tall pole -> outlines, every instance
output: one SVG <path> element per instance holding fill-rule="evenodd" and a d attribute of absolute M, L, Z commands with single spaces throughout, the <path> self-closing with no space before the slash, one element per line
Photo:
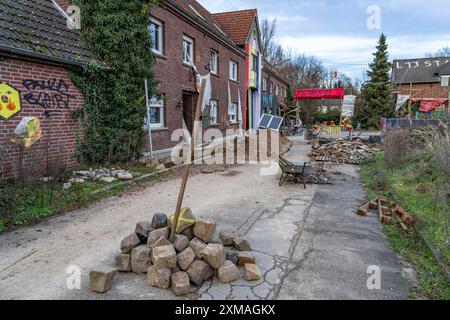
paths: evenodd
<path fill-rule="evenodd" d="M 170 241 L 172 242 L 175 240 L 176 230 L 178 223 L 185 192 L 186 187 L 190 169 L 194 157 L 195 149 L 195 139 L 197 135 L 199 129 L 200 123 L 201 109 L 203 101 L 205 90 L 206 83 L 206 79 L 202 79 L 201 88 L 196 107 L 195 117 L 194 122 L 194 126 L 191 138 L 191 150 L 189 159 L 187 159 L 187 163 L 185 163 L 182 177 L 182 181 L 177 203 L 174 220 L 171 227 Z"/>
<path fill-rule="evenodd" d="M 145 80 L 145 89 L 146 101 L 147 117 L 148 135 L 150 151 L 150 157 L 153 158 L 153 153 L 152 134 L 151 124 L 150 111 L 149 99 L 148 90 L 148 82 L 146 78 Z"/>

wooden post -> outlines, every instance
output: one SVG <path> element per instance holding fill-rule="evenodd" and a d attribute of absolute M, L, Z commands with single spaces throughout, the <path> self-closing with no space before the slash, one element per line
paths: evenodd
<path fill-rule="evenodd" d="M 410 98 L 408 104 L 408 118 L 411 119 L 412 117 L 411 111 L 412 107 L 412 83 L 410 83 L 410 93 L 409 91 Z"/>
<path fill-rule="evenodd" d="M 172 242 L 175 240 L 176 230 L 178 223 L 187 182 L 192 161 L 193 161 L 195 150 L 195 139 L 199 128 L 199 124 L 201 113 L 201 109 L 203 101 L 205 90 L 206 83 L 206 79 L 202 79 L 201 88 L 196 107 L 194 125 L 191 140 L 191 152 L 189 161 L 184 165 L 184 171 L 183 171 L 181 187 L 178 198 L 177 203 L 174 219 L 171 228 L 170 241 Z"/>

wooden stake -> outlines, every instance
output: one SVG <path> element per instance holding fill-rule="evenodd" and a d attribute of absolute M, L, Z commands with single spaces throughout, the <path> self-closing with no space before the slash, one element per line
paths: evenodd
<path fill-rule="evenodd" d="M 171 227 L 170 241 L 172 242 L 175 240 L 176 230 L 178 223 L 187 182 L 192 161 L 193 161 L 195 150 L 195 139 L 199 128 L 198 124 L 199 124 L 201 113 L 201 109 L 203 101 L 205 90 L 206 83 L 206 79 L 202 79 L 201 88 L 197 102 L 193 130 L 191 140 L 191 149 L 190 160 L 184 166 L 184 171 L 183 173 L 181 187 L 177 202 L 174 220 Z"/>

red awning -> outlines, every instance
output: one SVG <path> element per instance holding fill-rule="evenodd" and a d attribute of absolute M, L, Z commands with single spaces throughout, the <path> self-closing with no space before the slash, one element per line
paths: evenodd
<path fill-rule="evenodd" d="M 300 89 L 295 91 L 295 94 L 294 99 L 298 100 L 313 99 L 343 99 L 345 94 L 344 88 L 337 88 L 333 89 Z"/>

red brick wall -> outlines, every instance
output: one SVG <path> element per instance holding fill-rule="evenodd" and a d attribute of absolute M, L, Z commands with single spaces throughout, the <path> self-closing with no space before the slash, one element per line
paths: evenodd
<path fill-rule="evenodd" d="M 75 156 L 76 148 L 75 144 L 79 128 L 76 121 L 71 118 L 71 112 L 83 105 L 84 99 L 81 93 L 71 82 L 68 78 L 67 70 L 63 67 L 8 58 L 4 61 L 0 61 L 0 81 L 5 82 L 13 86 L 21 92 L 22 111 L 8 120 L 0 119 L 0 143 L 1 171 L 4 178 L 11 178 L 17 176 L 19 168 L 19 147 L 11 142 L 11 136 L 23 117 L 40 117 L 42 129 L 42 138 L 29 149 L 25 149 L 23 155 L 23 166 L 25 172 L 34 171 L 40 168 L 45 168 L 46 164 L 66 168 L 78 164 Z"/>
<path fill-rule="evenodd" d="M 183 35 L 187 35 L 194 40 L 195 51 L 194 56 L 196 66 L 201 75 L 205 75 L 208 71 L 204 68 L 210 63 L 210 53 L 212 49 L 219 53 L 219 59 L 218 76 L 212 75 L 212 99 L 218 100 L 218 117 L 221 124 L 218 128 L 225 129 L 228 116 L 228 99 L 229 65 L 230 58 L 239 63 L 238 82 L 230 82 L 232 101 L 238 103 L 238 87 L 241 91 L 241 103 L 244 108 L 246 98 L 244 60 L 243 58 L 228 48 L 213 39 L 176 15 L 162 8 L 152 7 L 150 15 L 163 23 L 164 33 L 164 56 L 156 58 L 155 73 L 160 82 L 159 87 L 160 92 L 165 94 L 166 98 L 165 113 L 165 129 L 153 131 L 153 139 L 154 149 L 163 149 L 173 147 L 178 142 L 171 142 L 171 135 L 173 131 L 182 127 L 182 108 L 177 108 L 178 101 L 182 101 L 183 90 L 195 92 L 195 82 L 192 78 L 193 72 L 191 68 L 183 64 Z"/>
<path fill-rule="evenodd" d="M 427 83 L 425 84 L 413 84 L 411 94 L 413 98 L 447 98 L 450 91 L 450 87 L 441 87 L 441 83 Z M 395 90 L 400 92 L 401 94 L 405 94 L 410 95 L 410 84 L 400 84 L 395 86 Z"/>

